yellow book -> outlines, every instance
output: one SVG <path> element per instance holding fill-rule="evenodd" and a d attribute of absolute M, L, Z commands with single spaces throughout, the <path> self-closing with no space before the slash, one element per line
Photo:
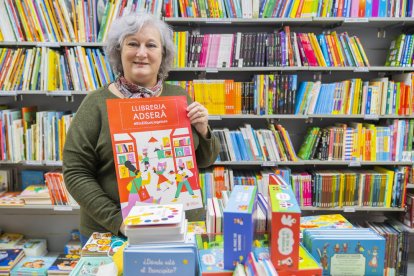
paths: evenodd
<path fill-rule="evenodd" d="M 384 207 L 390 208 L 391 206 L 391 202 L 393 189 L 394 181 L 394 171 L 382 167 L 376 166 L 375 165 L 374 170 L 387 175 L 386 181 L 385 194 L 385 205 Z"/>
<path fill-rule="evenodd" d="M 361 96 L 360 94 L 362 93 L 363 85 L 362 79 L 358 78 L 356 79 L 355 80 L 355 90 L 353 100 L 352 110 L 352 114 L 358 114 L 358 109 L 359 101 L 361 100 Z"/>
<path fill-rule="evenodd" d="M 305 0 L 294 0 L 290 11 L 289 17 L 292 18 L 296 18 L 296 14 L 300 5 L 300 2 Z"/>
<path fill-rule="evenodd" d="M 4 37 L 2 32 L 0 28 L 0 41 L 4 41 Z"/>
<path fill-rule="evenodd" d="M 25 49 L 19 48 L 14 53 L 12 57 L 10 65 L 10 69 L 8 71 L 4 80 L 4 85 L 3 90 L 10 90 L 11 84 L 11 80 L 15 73 L 19 64 L 21 55 L 23 54 L 24 50 Z"/>
<path fill-rule="evenodd" d="M 220 98 L 219 105 L 219 114 L 223 115 L 226 114 L 225 105 L 225 92 L 226 94 L 225 81 L 223 80 L 221 80 L 219 86 L 220 89 L 218 90 L 220 91 L 219 94 Z"/>
<path fill-rule="evenodd" d="M 344 191 L 345 179 L 346 175 L 344 173 L 340 173 L 339 186 L 339 199 L 338 206 L 342 208 L 343 207 L 344 195 Z"/>
<path fill-rule="evenodd" d="M 44 34 L 45 41 L 58 41 L 55 37 L 55 33 L 51 24 L 52 24 L 46 9 L 45 3 L 42 1 L 40 1 L 37 3 L 39 16 L 42 18 L 40 19 L 44 24 L 46 34 Z M 47 34 L 47 38 L 45 37 Z M 35 2 L 32 3 L 35 4 Z"/>
<path fill-rule="evenodd" d="M 44 0 L 46 7 L 48 16 L 49 16 L 54 32 L 57 38 L 57 41 L 63 41 L 63 36 L 62 31 L 58 23 L 54 12 L 53 5 L 51 2 L 53 0 Z"/>
<path fill-rule="evenodd" d="M 90 66 L 89 59 L 87 55 L 84 47 L 79 47 L 83 61 L 85 65 L 84 71 L 85 70 L 87 74 L 88 84 L 89 90 L 93 90 L 97 88 L 98 87 L 94 87 L 93 77 L 91 69 L 92 70 L 93 70 Z"/>
<path fill-rule="evenodd" d="M 20 22 L 21 22 L 23 26 L 23 30 L 22 31 L 25 35 L 26 41 L 35 41 L 35 39 L 31 31 L 31 29 L 29 26 L 28 19 L 27 21 L 26 14 L 22 6 L 22 5 L 21 1 L 15 1 L 14 3 L 17 10 L 18 15 L 20 18 Z"/>
<path fill-rule="evenodd" d="M 56 90 L 56 84 L 55 82 L 57 77 L 55 68 L 56 69 L 55 65 L 56 63 L 55 54 L 53 50 L 49 48 L 47 48 L 47 61 L 48 65 L 47 70 L 47 85 L 46 89 L 49 91 L 53 91 Z"/>
<path fill-rule="evenodd" d="M 319 66 L 327 67 L 326 63 L 325 59 L 324 59 L 322 51 L 316 37 L 314 33 L 310 33 L 308 34 L 311 44 L 312 48 L 316 56 Z"/>
<path fill-rule="evenodd" d="M 331 34 L 333 39 L 334 44 L 334 48 L 335 47 L 339 57 L 340 63 L 343 66 L 345 66 L 345 55 L 344 55 L 340 41 L 336 32 L 332 32 Z"/>
<path fill-rule="evenodd" d="M 52 1 L 51 6 L 52 4 L 52 9 L 54 9 L 55 13 L 56 22 L 61 31 L 63 41 L 70 42 L 71 40 L 68 28 L 64 18 L 64 16 L 59 3 L 56 1 Z"/>
<path fill-rule="evenodd" d="M 75 41 L 80 42 L 79 37 L 78 28 L 77 15 L 72 12 L 73 28 L 74 33 L 75 37 Z M 71 0 L 71 11 L 74 11 L 76 10 L 76 6 L 75 1 L 77 0 Z"/>
<path fill-rule="evenodd" d="M 35 30 L 35 34 L 37 34 L 38 40 L 41 41 L 46 41 L 41 27 L 41 23 L 35 8 L 33 2 L 29 0 L 23 0 L 30 11 Z"/>
<path fill-rule="evenodd" d="M 357 46 L 353 37 L 349 37 L 349 39 L 348 41 L 352 50 L 353 54 L 354 52 L 354 57 L 356 58 L 358 66 L 363 67 L 365 66 L 364 62 L 358 47 Z"/>
<path fill-rule="evenodd" d="M 85 26 L 85 22 L 84 20 L 82 2 L 84 1 L 78 1 L 76 6 L 78 30 L 79 40 L 81 42 L 86 42 Z"/>
<path fill-rule="evenodd" d="M 302 11 L 300 13 L 300 17 L 303 18 L 308 18 L 312 17 L 313 8 L 313 4 L 314 0 L 304 0 L 303 7 L 302 6 Z"/>

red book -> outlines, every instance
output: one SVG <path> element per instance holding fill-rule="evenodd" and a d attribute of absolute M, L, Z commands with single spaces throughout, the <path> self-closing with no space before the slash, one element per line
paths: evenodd
<path fill-rule="evenodd" d="M 107 100 L 108 114 L 117 180 L 123 217 L 125 219 L 132 207 L 138 202 L 163 204 L 182 203 L 185 210 L 203 207 L 201 191 L 198 181 L 198 173 L 191 126 L 186 110 L 187 100 L 185 96 L 167 96 L 163 97 L 132 99 L 115 99 Z"/>

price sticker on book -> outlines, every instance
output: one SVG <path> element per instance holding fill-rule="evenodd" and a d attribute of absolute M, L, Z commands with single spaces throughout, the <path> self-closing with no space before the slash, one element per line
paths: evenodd
<path fill-rule="evenodd" d="M 344 207 L 344 212 L 355 212 L 356 211 L 354 207 Z"/>
<path fill-rule="evenodd" d="M 364 115 L 364 120 L 379 120 L 379 115 L 375 114 L 368 114 Z"/>
<path fill-rule="evenodd" d="M 344 22 L 349 23 L 366 23 L 370 20 L 367 18 L 362 18 L 364 17 L 359 18 L 355 17 L 349 17 L 351 18 L 346 18 L 345 17 Z"/>
<path fill-rule="evenodd" d="M 73 210 L 72 206 L 54 206 L 54 211 L 71 211 Z"/>

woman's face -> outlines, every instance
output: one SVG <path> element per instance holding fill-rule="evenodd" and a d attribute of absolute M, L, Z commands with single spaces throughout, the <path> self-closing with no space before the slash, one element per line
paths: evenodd
<path fill-rule="evenodd" d="M 121 48 L 121 59 L 124 72 L 124 77 L 130 82 L 147 88 L 152 87 L 157 83 L 157 77 L 162 59 L 162 48 L 161 37 L 158 29 L 152 26 L 143 26 L 140 31 L 132 35 L 126 37 Z"/>

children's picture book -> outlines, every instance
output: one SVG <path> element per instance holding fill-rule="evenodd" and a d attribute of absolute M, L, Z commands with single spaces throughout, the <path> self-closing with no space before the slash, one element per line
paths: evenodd
<path fill-rule="evenodd" d="M 10 179 L 10 171 L 8 170 L 0 170 L 0 195 L 1 195 L 6 192 L 9 191 Z"/>
<path fill-rule="evenodd" d="M 69 275 L 71 271 L 75 268 L 80 258 L 80 256 L 75 254 L 59 254 L 57 258 L 53 264 L 50 267 L 48 271 L 48 275 Z"/>
<path fill-rule="evenodd" d="M 74 269 L 73 269 L 69 275 L 71 276 L 86 275 L 95 275 L 98 273 L 99 267 L 113 262 L 112 258 L 108 257 L 82 257 L 78 262 Z"/>
<path fill-rule="evenodd" d="M 22 170 L 21 173 L 21 190 L 23 190 L 27 188 L 28 186 L 33 185 L 43 185 L 45 184 L 45 180 L 44 175 L 45 171 L 39 170 Z"/>
<path fill-rule="evenodd" d="M 0 206 L 23 206 L 25 205 L 24 201 L 20 198 L 17 196 L 20 195 L 20 192 L 7 192 L 1 195 L 0 196 Z"/>
<path fill-rule="evenodd" d="M 126 247 L 124 251 L 124 275 L 178 275 L 196 275 L 196 253 L 193 249 L 184 247 L 180 248 L 150 248 Z"/>
<path fill-rule="evenodd" d="M 52 257 L 39 256 L 35 257 L 26 257 L 22 260 L 12 269 L 10 274 L 11 276 L 26 275 L 42 275 L 46 276 L 49 268 L 54 262 L 56 259 L 56 257 Z"/>
<path fill-rule="evenodd" d="M 18 233 L 3 233 L 0 237 L 0 249 L 11 249 L 15 248 L 17 243 L 22 239 L 23 239 L 23 235 Z"/>
<path fill-rule="evenodd" d="M 136 203 L 155 203 L 159 204 L 182 203 L 185 210 L 194 209 L 202 207 L 202 197 L 198 179 L 198 174 L 191 125 L 186 112 L 187 100 L 185 96 L 130 99 L 115 99 L 107 100 L 108 116 L 119 192 L 123 218 L 125 218 Z"/>
<path fill-rule="evenodd" d="M 6 249 L 4 250 L 0 250 L 0 272 L 10 271 L 24 256 L 24 253 L 22 249 Z"/>
<path fill-rule="evenodd" d="M 302 233 L 304 229 L 323 228 L 339 229 L 346 228 L 353 228 L 353 225 L 344 217 L 340 214 L 329 214 L 325 215 L 307 216 L 302 216 L 300 219 L 300 229 Z"/>
<path fill-rule="evenodd" d="M 94 232 L 89 238 L 85 245 L 83 247 L 81 252 L 82 256 L 107 256 L 111 246 L 112 235 L 113 234 L 109 232 L 105 233 Z"/>
<path fill-rule="evenodd" d="M 124 221 L 125 225 L 130 226 L 137 226 L 144 227 L 158 225 L 168 225 L 177 224 L 181 223 L 184 213 L 182 204 L 167 204 L 165 205 L 142 205 L 134 206 L 127 217 Z"/>

